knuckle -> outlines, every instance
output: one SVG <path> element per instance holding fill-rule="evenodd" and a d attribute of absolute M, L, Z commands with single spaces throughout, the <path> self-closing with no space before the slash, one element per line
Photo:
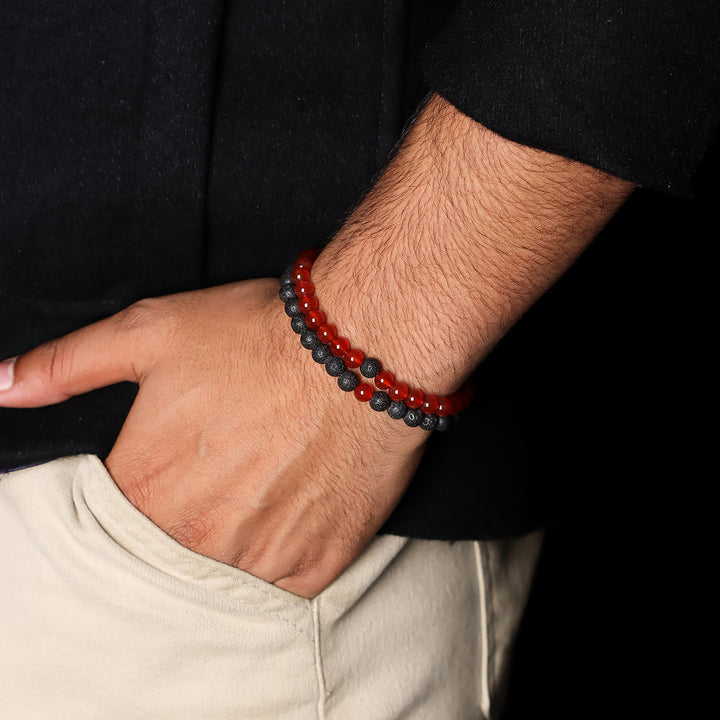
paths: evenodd
<path fill-rule="evenodd" d="M 161 299 L 153 298 L 139 300 L 120 312 L 115 317 L 119 330 L 131 332 L 138 330 L 142 331 L 154 326 L 168 314 Z"/>
<path fill-rule="evenodd" d="M 304 598 L 311 599 L 315 597 L 328 587 L 332 580 L 318 569 L 311 569 L 303 565 L 285 573 L 281 578 L 275 580 L 273 584 L 282 589 Z"/>
<path fill-rule="evenodd" d="M 256 544 L 251 544 L 236 549 L 232 560 L 231 564 L 238 568 L 249 572 L 258 568 L 264 561 L 266 557 L 266 550 Z"/>
<path fill-rule="evenodd" d="M 160 499 L 160 490 L 157 480 L 157 475 L 152 469 L 150 458 L 146 455 L 135 452 L 130 455 L 126 451 L 120 450 L 116 447 L 108 458 L 106 464 L 114 480 L 130 503 L 146 515 L 157 503 Z"/>
<path fill-rule="evenodd" d="M 149 298 L 135 302 L 127 308 L 114 316 L 117 332 L 122 336 L 129 338 L 131 342 L 135 341 L 140 345 L 156 355 L 169 347 L 177 331 L 177 320 L 173 303 L 169 302 L 164 298 Z M 146 341 L 149 337 L 153 340 L 149 345 Z"/>
<path fill-rule="evenodd" d="M 215 523 L 211 517 L 206 515 L 195 515 L 189 518 L 184 518 L 169 529 L 169 533 L 177 542 L 186 547 L 192 549 L 200 547 L 215 533 Z"/>
<path fill-rule="evenodd" d="M 154 488 L 150 483 L 141 481 L 136 479 L 133 483 L 123 488 L 123 492 L 128 500 L 141 512 L 146 512 L 152 505 L 156 495 Z"/>

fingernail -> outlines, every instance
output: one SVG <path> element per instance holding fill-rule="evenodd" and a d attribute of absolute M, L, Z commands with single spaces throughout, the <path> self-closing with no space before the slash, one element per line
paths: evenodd
<path fill-rule="evenodd" d="M 9 389 L 12 387 L 14 379 L 14 368 L 17 357 L 13 357 L 0 363 L 0 391 L 4 391 Z"/>

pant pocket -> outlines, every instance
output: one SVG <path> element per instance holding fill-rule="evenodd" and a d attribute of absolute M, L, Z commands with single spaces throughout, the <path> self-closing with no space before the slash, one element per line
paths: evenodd
<path fill-rule="evenodd" d="M 11 619 L 0 628 L 0 695 L 8 718 L 80 720 L 103 717 L 174 719 L 250 717 L 265 720 L 295 720 L 316 718 L 317 684 L 311 602 L 285 592 L 240 571 L 192 553 L 158 529 L 123 497 L 97 457 L 78 455 L 5 475 L 0 483 L 0 574 L 12 592 L 0 593 L 0 616 Z"/>
<path fill-rule="evenodd" d="M 307 600 L 279 588 L 249 573 L 197 553 L 180 544 L 132 505 L 119 489 L 102 462 L 95 456 L 79 456 L 74 491 L 77 505 L 86 507 L 104 534 L 116 547 L 118 552 L 141 563 L 167 580 L 171 579 L 196 586 L 198 590 L 223 594 L 228 597 L 241 597 L 246 603 L 251 597 L 262 603 L 272 600 L 276 604 L 307 607 Z"/>

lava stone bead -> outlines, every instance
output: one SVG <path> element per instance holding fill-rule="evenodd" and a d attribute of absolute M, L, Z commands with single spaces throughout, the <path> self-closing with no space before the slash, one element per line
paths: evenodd
<path fill-rule="evenodd" d="M 291 320 L 291 327 L 294 332 L 298 334 L 302 334 L 304 332 L 308 329 L 304 316 L 300 315 L 294 315 Z"/>
<path fill-rule="evenodd" d="M 319 344 L 321 343 L 315 331 L 311 330 L 307 330 L 301 333 L 300 338 L 301 344 L 307 349 L 311 350 Z"/>
<path fill-rule="evenodd" d="M 370 407 L 377 412 L 382 412 L 388 409 L 391 403 L 389 396 L 385 392 L 378 390 L 373 395 L 369 402 Z"/>
<path fill-rule="evenodd" d="M 344 373 L 347 369 L 343 360 L 339 357 L 333 356 L 325 363 L 326 372 L 330 375 L 334 377 L 338 377 Z"/>
<path fill-rule="evenodd" d="M 394 419 L 401 419 L 405 416 L 408 411 L 408 407 L 403 402 L 397 401 L 392 401 L 388 407 L 387 411 L 388 415 Z"/>
<path fill-rule="evenodd" d="M 338 385 L 340 389 L 346 392 L 352 392 L 357 387 L 359 380 L 357 374 L 349 370 L 347 370 L 341 374 L 338 379 Z"/>
<path fill-rule="evenodd" d="M 333 357 L 331 352 L 327 345 L 320 343 L 312 349 L 312 357 L 317 363 L 324 364 L 329 358 Z"/>
<path fill-rule="evenodd" d="M 365 358 L 360 366 L 360 373 L 367 378 L 373 378 L 380 372 L 381 366 L 380 362 L 376 359 L 372 358 Z"/>
<path fill-rule="evenodd" d="M 289 317 L 293 317 L 301 313 L 297 298 L 294 300 L 290 300 L 285 303 L 285 312 Z"/>
<path fill-rule="evenodd" d="M 281 285 L 279 292 L 279 296 L 281 300 L 285 303 L 293 300 L 297 300 L 296 294 L 292 285 Z"/>
<path fill-rule="evenodd" d="M 290 285 L 294 288 L 294 282 L 292 278 L 293 267 L 290 265 L 280 277 L 280 282 L 281 286 Z"/>
<path fill-rule="evenodd" d="M 419 410 L 410 408 L 403 418 L 404 422 L 410 427 L 416 427 L 421 424 L 422 420 L 423 413 Z"/>

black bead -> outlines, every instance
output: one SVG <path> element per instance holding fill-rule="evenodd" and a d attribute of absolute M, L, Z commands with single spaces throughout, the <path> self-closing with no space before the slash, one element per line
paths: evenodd
<path fill-rule="evenodd" d="M 322 343 L 320 343 L 312 349 L 312 357 L 317 363 L 324 364 L 329 358 L 333 357 L 331 352 L 328 346 Z"/>
<path fill-rule="evenodd" d="M 420 425 L 422 421 L 423 413 L 419 409 L 415 409 L 409 408 L 403 419 L 406 424 L 410 427 L 416 427 Z"/>
<path fill-rule="evenodd" d="M 337 377 L 343 374 L 347 369 L 345 364 L 341 357 L 332 356 L 325 364 L 325 367 L 328 374 L 334 377 Z"/>
<path fill-rule="evenodd" d="M 294 282 L 292 278 L 293 267 L 290 265 L 280 277 L 280 282 L 281 286 L 286 285 L 292 285 L 294 289 Z"/>
<path fill-rule="evenodd" d="M 388 415 L 394 419 L 401 419 L 405 416 L 408 411 L 408 407 L 404 402 L 398 401 L 392 401 L 388 407 L 387 411 Z"/>
<path fill-rule="evenodd" d="M 359 380 L 357 374 L 349 370 L 347 370 L 341 374 L 338 379 L 338 385 L 340 389 L 346 392 L 352 392 L 359 383 Z"/>
<path fill-rule="evenodd" d="M 291 322 L 291 327 L 295 333 L 300 334 L 308 330 L 304 315 L 300 314 L 292 317 Z"/>
<path fill-rule="evenodd" d="M 298 300 L 293 285 L 281 285 L 279 292 L 279 296 L 281 300 L 285 303 L 292 300 Z"/>
<path fill-rule="evenodd" d="M 436 428 L 439 419 L 437 415 L 433 414 L 423 414 L 422 420 L 420 425 L 423 430 L 430 431 L 434 430 Z"/>
<path fill-rule="evenodd" d="M 382 412 L 388 409 L 392 401 L 386 392 L 379 391 L 375 391 L 369 402 L 370 407 L 377 412 Z"/>
<path fill-rule="evenodd" d="M 312 349 L 317 346 L 320 342 L 319 338 L 317 337 L 317 333 L 313 330 L 306 330 L 301 333 L 300 338 L 301 344 L 307 349 Z"/>
<path fill-rule="evenodd" d="M 439 432 L 443 432 L 447 430 L 450 426 L 451 422 L 451 418 L 448 416 L 444 417 L 439 417 L 435 430 Z"/>
<path fill-rule="evenodd" d="M 381 368 L 379 361 L 373 358 L 367 358 L 363 360 L 360 366 L 360 373 L 367 378 L 373 378 L 380 372 Z"/>
<path fill-rule="evenodd" d="M 288 316 L 292 317 L 301 313 L 299 306 L 298 300 L 296 299 L 294 300 L 290 300 L 285 303 L 285 311 Z"/>

